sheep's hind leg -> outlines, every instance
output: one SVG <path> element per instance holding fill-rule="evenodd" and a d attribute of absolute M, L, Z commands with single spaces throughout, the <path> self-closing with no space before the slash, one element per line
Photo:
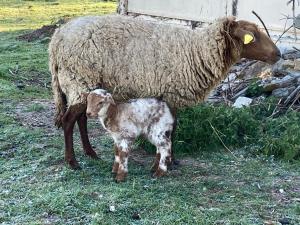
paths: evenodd
<path fill-rule="evenodd" d="M 171 109 L 171 112 L 174 118 L 173 130 L 172 131 L 171 135 L 172 145 L 175 145 L 172 143 L 176 143 L 174 141 L 175 137 L 175 133 L 177 125 L 177 113 L 176 109 Z M 173 149 L 175 148 L 172 148 L 171 153 L 171 163 L 168 164 L 168 169 L 173 170 L 171 169 L 176 169 L 176 168 L 180 163 L 180 161 L 175 159 L 174 153 Z"/>
<path fill-rule="evenodd" d="M 87 119 L 86 114 L 84 111 L 79 117 L 77 120 L 78 128 L 79 126 L 80 135 L 82 143 L 83 149 L 86 155 L 87 155 L 94 159 L 98 159 L 98 157 L 96 153 L 93 149 L 90 143 L 88 135 L 87 126 Z"/>
<path fill-rule="evenodd" d="M 70 106 L 63 117 L 62 121 L 63 131 L 64 129 L 65 149 L 65 161 L 69 164 L 72 169 L 81 169 L 75 157 L 75 155 L 73 147 L 73 134 L 74 126 L 77 120 L 81 114 L 82 112 L 82 106 L 80 105 L 72 105 L 74 106 Z"/>

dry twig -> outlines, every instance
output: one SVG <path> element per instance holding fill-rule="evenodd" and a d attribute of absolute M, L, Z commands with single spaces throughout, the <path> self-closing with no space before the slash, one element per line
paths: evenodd
<path fill-rule="evenodd" d="M 210 121 L 208 121 L 210 125 L 213 130 L 213 131 L 216 135 L 217 137 L 220 141 L 226 150 L 228 151 L 233 155 L 235 159 L 239 160 L 234 154 L 225 144 L 219 135 L 215 127 L 214 128 Z"/>

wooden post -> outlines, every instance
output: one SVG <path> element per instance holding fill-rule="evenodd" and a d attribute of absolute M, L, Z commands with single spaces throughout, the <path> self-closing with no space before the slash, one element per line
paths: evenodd
<path fill-rule="evenodd" d="M 128 0 L 119 0 L 117 11 L 118 14 L 123 15 L 127 15 L 128 11 Z"/>

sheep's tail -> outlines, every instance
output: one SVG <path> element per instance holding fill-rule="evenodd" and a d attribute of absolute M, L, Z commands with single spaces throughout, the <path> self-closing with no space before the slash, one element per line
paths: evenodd
<path fill-rule="evenodd" d="M 49 65 L 52 76 L 52 88 L 54 99 L 55 104 L 56 108 L 55 119 L 54 117 L 55 124 L 58 128 L 62 126 L 63 117 L 66 111 L 67 105 L 66 95 L 62 92 L 58 77 L 58 64 L 55 55 L 56 55 L 54 51 L 53 53 L 53 49 L 50 48 L 50 50 Z"/>

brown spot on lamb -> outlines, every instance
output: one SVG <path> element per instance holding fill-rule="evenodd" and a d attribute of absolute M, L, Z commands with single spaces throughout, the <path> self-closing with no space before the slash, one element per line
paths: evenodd
<path fill-rule="evenodd" d="M 49 48 L 49 63 L 52 76 L 52 86 L 56 108 L 56 125 L 64 128 L 66 160 L 73 168 L 78 168 L 73 149 L 73 130 L 76 120 L 79 126 L 83 147 L 87 155 L 97 157 L 90 144 L 87 133 L 85 112 L 86 100 L 80 94 L 100 87 L 114 93 L 115 100 L 126 101 L 133 98 L 152 97 L 159 97 L 168 103 L 175 115 L 178 108 L 193 106 L 203 101 L 214 87 L 224 80 L 230 67 L 243 57 L 260 60 L 270 63 L 275 63 L 280 57 L 280 52 L 276 46 L 255 24 L 245 21 L 236 21 L 231 17 L 224 18 L 216 21 L 206 28 L 193 30 L 189 28 L 157 23 L 130 17 L 116 15 L 96 16 L 83 17 L 75 19 L 57 29 L 51 40 Z"/>
<path fill-rule="evenodd" d="M 166 103 L 153 98 L 148 98 L 138 99 L 124 103 L 116 103 L 112 97 L 111 94 L 102 89 L 97 89 L 87 94 L 87 105 L 86 114 L 90 117 L 98 117 L 102 125 L 109 133 L 114 140 L 115 150 L 115 158 L 112 170 L 113 173 L 116 173 L 116 182 L 124 181 L 128 172 L 128 155 L 132 145 L 137 137 L 141 135 L 147 138 L 150 142 L 156 146 L 157 150 L 156 160 L 153 167 L 155 170 L 153 176 L 160 177 L 166 173 L 167 169 L 167 165 L 171 159 L 171 143 L 170 134 L 173 129 L 174 119 Z"/>

